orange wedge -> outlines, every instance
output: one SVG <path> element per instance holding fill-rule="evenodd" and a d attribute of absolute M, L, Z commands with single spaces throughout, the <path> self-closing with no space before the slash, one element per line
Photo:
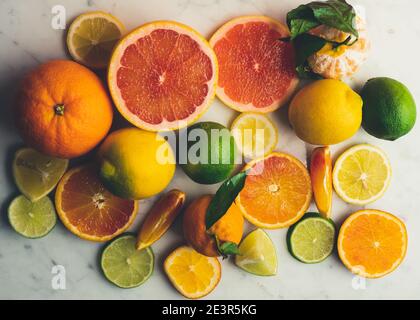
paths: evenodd
<path fill-rule="evenodd" d="M 125 231 L 131 224 L 136 216 L 138 207 L 136 201 L 119 198 L 107 191 L 100 181 L 94 166 L 82 166 L 71 170 L 65 174 L 58 184 L 55 198 L 55 202 L 58 215 L 65 226 L 73 233 L 83 239 L 100 242 L 107 241 L 115 237 Z"/>
<path fill-rule="evenodd" d="M 238 206 L 247 220 L 253 224 L 261 228 L 274 229 L 288 227 L 300 219 L 308 208 L 312 197 L 311 183 L 308 171 L 304 165 L 299 160 L 292 156 L 284 153 L 274 152 L 267 156 L 253 161 L 246 165 L 244 170 L 249 170 L 247 176 L 244 187 L 237 197 L 235 201 Z"/>
<path fill-rule="evenodd" d="M 332 197 L 333 193 L 332 190 L 333 186 L 332 177 L 332 165 L 331 152 L 329 146 L 324 147 L 319 147 L 314 149 L 312 153 L 311 159 L 310 172 L 313 191 L 315 202 L 320 214 L 327 218 L 331 218 L 332 202 Z"/>
<path fill-rule="evenodd" d="M 338 250 L 340 258 L 346 267 L 354 273 L 367 278 L 376 278 L 383 277 L 397 268 L 401 263 L 405 256 L 407 248 L 407 232 L 404 223 L 397 217 L 389 213 L 377 210 L 361 210 L 350 215 L 343 224 L 340 230 L 338 240 Z"/>
<path fill-rule="evenodd" d="M 217 258 L 204 256 L 200 254 L 190 247 L 182 246 L 171 253 L 166 259 L 164 263 L 164 269 L 170 281 L 179 292 L 186 297 L 191 299 L 195 299 L 203 297 L 207 295 L 215 289 L 219 282 L 221 277 L 221 265 Z"/>

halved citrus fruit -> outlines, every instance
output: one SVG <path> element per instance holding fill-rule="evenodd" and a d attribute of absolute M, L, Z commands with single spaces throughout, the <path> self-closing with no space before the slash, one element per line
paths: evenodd
<path fill-rule="evenodd" d="M 312 195 L 311 184 L 309 174 L 306 168 L 299 160 L 292 156 L 284 153 L 274 152 L 264 158 L 256 159 L 245 166 L 244 170 L 248 170 L 244 187 L 236 199 L 236 203 L 248 221 L 261 228 L 274 229 L 288 227 L 300 219 L 309 207 Z"/>
<path fill-rule="evenodd" d="M 221 277 L 221 266 L 219 260 L 214 257 L 207 257 L 197 252 L 189 246 L 182 246 L 171 253 L 166 259 L 164 263 L 164 269 L 170 281 L 179 292 L 187 298 L 194 299 L 200 298 L 205 296 L 215 289 L 219 282 Z"/>
<path fill-rule="evenodd" d="M 379 278 L 395 270 L 401 263 L 405 256 L 407 248 L 407 233 L 405 225 L 399 218 L 389 213 L 377 210 L 368 209 L 355 212 L 346 219 L 340 230 L 338 238 L 338 250 L 340 258 L 345 266 L 354 273 L 367 278 Z"/>
<path fill-rule="evenodd" d="M 204 38 L 197 32 L 189 27 L 179 23 L 170 21 L 156 21 L 144 25 L 134 30 L 120 41 L 113 53 L 108 73 L 108 81 L 112 97 L 118 109 L 125 118 L 137 127 L 152 131 L 159 131 L 174 130 L 186 126 L 196 120 L 208 107 L 214 97 L 218 74 L 217 59 L 212 49 Z"/>
<path fill-rule="evenodd" d="M 244 16 L 229 21 L 216 31 L 210 40 L 210 44 L 213 48 L 217 56 L 220 70 L 216 94 L 225 104 L 234 109 L 241 112 L 251 111 L 256 112 L 270 112 L 280 107 L 292 94 L 298 82 L 295 70 L 295 55 L 291 42 L 280 41 L 280 39 L 289 36 L 288 28 L 281 23 L 271 18 L 263 16 Z"/>
<path fill-rule="evenodd" d="M 88 165 L 72 169 L 64 175 L 58 185 L 55 198 L 56 209 L 61 220 L 66 227 L 76 235 L 83 239 L 100 242 L 110 240 L 125 231 L 132 223 L 137 213 L 138 206 L 136 201 L 119 198 L 108 192 L 100 181 L 96 171 L 93 166 Z"/>
<path fill-rule="evenodd" d="M 79 16 L 72 22 L 67 35 L 67 47 L 72 57 L 78 62 L 90 67 L 97 68 L 104 68 L 108 66 L 113 48 L 121 37 L 125 32 L 125 27 L 117 18 L 108 13 L 100 11 L 88 12 Z"/>

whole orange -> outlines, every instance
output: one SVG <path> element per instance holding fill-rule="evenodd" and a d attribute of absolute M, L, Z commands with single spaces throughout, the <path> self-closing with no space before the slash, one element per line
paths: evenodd
<path fill-rule="evenodd" d="M 41 65 L 25 77 L 18 92 L 15 114 L 16 124 L 25 143 L 45 154 L 61 158 L 73 158 L 83 155 L 95 147 L 105 136 L 111 127 L 113 115 L 112 104 L 101 81 L 92 71 L 77 63 L 66 60 L 54 60 Z"/>
<path fill-rule="evenodd" d="M 209 256 L 219 256 L 220 254 L 217 249 L 216 242 L 212 234 L 216 235 L 221 242 L 229 241 L 238 244 L 241 240 L 243 232 L 244 219 L 238 207 L 233 203 L 224 216 L 215 223 L 207 233 L 205 219 L 207 209 L 212 199 L 212 195 L 205 195 L 198 198 L 191 203 L 186 210 L 184 216 L 183 225 L 184 235 L 187 241 L 195 250 L 204 255 Z"/>

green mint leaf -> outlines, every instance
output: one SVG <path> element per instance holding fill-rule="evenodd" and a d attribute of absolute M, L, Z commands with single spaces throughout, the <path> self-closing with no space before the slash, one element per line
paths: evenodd
<path fill-rule="evenodd" d="M 247 173 L 246 171 L 242 171 L 224 182 L 220 187 L 213 198 L 209 205 L 207 209 L 205 223 L 206 221 L 206 229 L 208 230 L 225 214 L 232 204 L 240 192 L 243 188 L 245 183 Z"/>
<path fill-rule="evenodd" d="M 295 9 L 291 11 L 287 14 L 287 23 L 290 30 L 291 40 L 302 34 L 320 25 L 319 21 L 315 17 L 311 8 L 305 5 L 301 5 Z"/>

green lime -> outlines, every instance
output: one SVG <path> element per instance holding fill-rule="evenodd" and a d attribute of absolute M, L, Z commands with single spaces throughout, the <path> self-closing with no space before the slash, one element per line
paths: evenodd
<path fill-rule="evenodd" d="M 256 229 L 247 235 L 242 241 L 239 246 L 239 254 L 235 256 L 235 264 L 242 269 L 253 274 L 263 276 L 269 276 L 277 274 L 277 260 L 276 249 L 268 234 L 261 229 Z"/>
<path fill-rule="evenodd" d="M 13 200 L 9 206 L 8 211 L 8 215 L 9 221 L 14 230 L 21 235 L 28 238 L 39 238 L 48 234 L 55 226 L 57 218 L 54 206 L 52 202 L 48 197 L 44 197 L 34 202 L 32 202 L 24 196 L 20 195 Z"/>
<path fill-rule="evenodd" d="M 193 125 L 187 129 L 188 141 L 187 146 L 187 150 L 180 150 L 179 161 L 184 172 L 194 181 L 201 184 L 212 184 L 220 182 L 228 178 L 232 172 L 234 168 L 236 150 L 234 139 L 229 130 L 222 125 L 214 122 L 201 122 Z"/>
<path fill-rule="evenodd" d="M 21 193 L 32 201 L 39 200 L 53 190 L 67 169 L 68 164 L 68 160 L 56 158 L 44 155 L 35 150 L 28 148 L 24 148 L 17 151 L 14 158 L 13 167 L 13 173 L 16 184 Z"/>
<path fill-rule="evenodd" d="M 144 283 L 152 274 L 154 266 L 154 256 L 151 247 L 140 250 L 136 250 L 136 237 L 130 234 L 126 234 L 116 239 L 109 243 L 102 253 L 101 262 L 101 266 L 105 276 L 109 281 L 121 288 L 131 288 L 136 287 Z"/>
<path fill-rule="evenodd" d="M 361 94 L 364 103 L 363 110 L 363 120 L 362 124 L 364 129 L 370 134 L 381 139 L 393 141 L 405 135 L 414 127 L 416 119 L 416 105 L 413 97 L 407 87 L 403 84 L 393 79 L 384 77 L 370 79 L 365 85 Z"/>
<path fill-rule="evenodd" d="M 300 261 L 306 263 L 317 263 L 326 259 L 333 252 L 335 237 L 335 227 L 333 222 L 331 219 L 327 219 L 316 213 L 307 213 L 301 220 L 291 227 L 289 229 L 287 235 L 287 241 L 288 249 L 291 255 Z"/>

